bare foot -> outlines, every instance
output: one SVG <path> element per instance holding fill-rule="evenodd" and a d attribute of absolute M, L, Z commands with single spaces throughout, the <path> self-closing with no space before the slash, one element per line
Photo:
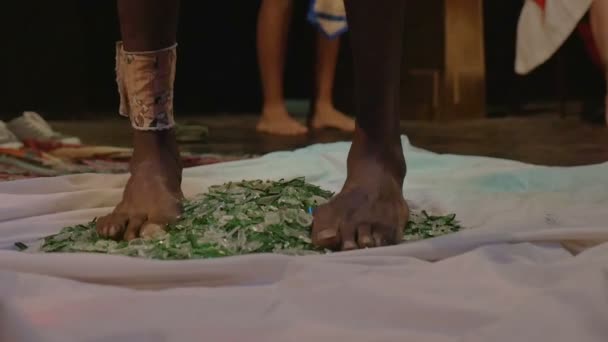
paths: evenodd
<path fill-rule="evenodd" d="M 257 131 L 270 134 L 292 136 L 306 134 L 308 130 L 307 127 L 296 120 L 289 115 L 285 108 L 264 108 L 261 116 L 256 127 Z"/>
<path fill-rule="evenodd" d="M 353 132 L 355 129 L 355 120 L 352 118 L 337 110 L 331 105 L 318 105 L 315 110 L 312 120 L 311 124 L 314 129 L 319 129 L 332 128 L 337 129 L 348 132 Z"/>
<path fill-rule="evenodd" d="M 131 176 L 125 188 L 122 201 L 116 207 L 112 213 L 99 219 L 96 224 L 97 231 L 99 235 L 106 238 L 131 240 L 138 237 L 149 237 L 163 232 L 166 224 L 175 220 L 181 214 L 181 201 L 183 197 L 181 189 L 181 174 L 182 168 L 174 133 L 172 130 L 156 132 L 134 131 L 134 151 L 131 163 Z"/>
<path fill-rule="evenodd" d="M 402 193 L 402 188 L 405 171 L 405 164 L 400 144 L 395 147 L 394 153 L 387 153 L 385 148 L 374 151 L 355 137 L 348 159 L 348 176 L 342 191 L 326 204 L 315 210 L 312 232 L 313 243 L 320 247 L 336 250 L 350 250 L 359 248 L 383 246 L 397 243 L 401 241 L 404 228 L 409 218 L 409 209 Z"/>

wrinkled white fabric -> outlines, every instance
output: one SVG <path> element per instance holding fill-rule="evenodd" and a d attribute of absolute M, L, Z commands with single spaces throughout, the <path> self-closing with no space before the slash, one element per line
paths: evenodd
<path fill-rule="evenodd" d="M 92 254 L 31 254 L 9 250 L 15 241 L 31 242 L 64 226 L 79 223 L 109 211 L 119 199 L 126 175 L 81 175 L 0 183 L 0 303 L 0 341 L 202 341 L 306 341 L 333 341 L 341 339 L 356 341 L 607 341 L 608 335 L 608 235 L 606 206 L 608 201 L 608 164 L 569 168 L 550 168 L 488 158 L 432 154 L 413 147 L 403 138 L 409 169 L 404 191 L 411 205 L 440 213 L 454 212 L 468 230 L 444 237 L 391 247 L 312 257 L 290 257 L 275 255 L 256 255 L 218 259 L 168 262 Z M 188 196 L 205 190 L 210 185 L 232 180 L 305 176 L 310 182 L 338 191 L 344 180 L 347 143 L 312 146 L 298 151 L 274 153 L 258 159 L 186 169 L 183 188 Z"/>

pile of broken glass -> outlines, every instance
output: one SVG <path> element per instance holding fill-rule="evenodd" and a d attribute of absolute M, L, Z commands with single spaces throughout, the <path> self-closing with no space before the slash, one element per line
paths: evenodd
<path fill-rule="evenodd" d="M 114 241 L 99 237 L 95 229 L 95 222 L 64 228 L 57 234 L 46 237 L 39 252 L 78 252 L 101 253 L 167 260 L 176 260 L 219 257 L 255 253 L 277 253 L 293 255 L 322 254 L 330 251 L 317 248 L 311 243 L 310 234 L 313 218 L 313 209 L 329 200 L 334 194 L 306 182 L 303 177 L 290 180 L 270 181 L 254 180 L 228 183 L 210 187 L 208 191 L 184 203 L 184 211 L 177 222 L 168 226 L 166 232 L 146 239 L 139 238 L 129 241 Z M 458 231 L 462 228 L 455 218 L 455 214 L 441 215 L 431 215 L 424 211 L 411 211 L 409 221 L 404 229 L 404 242 L 436 237 Z M 17 247 L 24 249 L 28 247 L 18 242 Z"/>

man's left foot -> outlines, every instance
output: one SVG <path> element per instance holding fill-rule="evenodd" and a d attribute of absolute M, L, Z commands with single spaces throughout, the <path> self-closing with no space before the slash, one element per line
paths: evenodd
<path fill-rule="evenodd" d="M 402 187 L 405 174 L 405 164 L 400 144 L 396 143 L 394 153 L 388 153 L 386 149 L 372 148 L 362 139 L 358 139 L 359 131 L 357 131 L 348 158 L 348 175 L 342 191 L 329 202 L 315 209 L 312 231 L 312 239 L 314 244 L 320 247 L 335 250 L 350 250 L 359 248 L 376 247 L 390 245 L 398 243 L 402 240 L 404 228 L 409 218 L 409 209 L 402 193 Z"/>
<path fill-rule="evenodd" d="M 315 109 L 311 123 L 312 129 L 323 129 L 330 128 L 348 132 L 353 132 L 355 129 L 355 121 L 354 119 L 339 111 L 330 105 L 318 105 Z"/>

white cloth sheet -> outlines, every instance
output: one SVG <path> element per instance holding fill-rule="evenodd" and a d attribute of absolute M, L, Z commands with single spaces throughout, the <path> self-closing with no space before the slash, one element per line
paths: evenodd
<path fill-rule="evenodd" d="M 84 341 L 89 342 L 186 341 L 433 341 L 608 341 L 608 226 L 608 164 L 569 168 L 550 168 L 491 158 L 442 155 L 416 149 L 403 138 L 408 168 L 405 193 L 410 205 L 441 213 L 454 212 L 468 230 L 443 237 L 397 246 L 321 256 L 293 257 L 274 255 L 256 255 L 209 260 L 168 262 L 89 254 L 32 254 L 9 250 L 15 241 L 29 242 L 68 226 L 108 212 L 119 199 L 127 175 L 80 175 L 0 183 L 0 269 L 0 341 Z M 188 196 L 205 190 L 207 186 L 231 180 L 306 176 L 309 181 L 337 192 L 344 180 L 347 143 L 312 146 L 298 151 L 274 153 L 258 159 L 188 169 L 184 173 L 184 190 Z"/>

